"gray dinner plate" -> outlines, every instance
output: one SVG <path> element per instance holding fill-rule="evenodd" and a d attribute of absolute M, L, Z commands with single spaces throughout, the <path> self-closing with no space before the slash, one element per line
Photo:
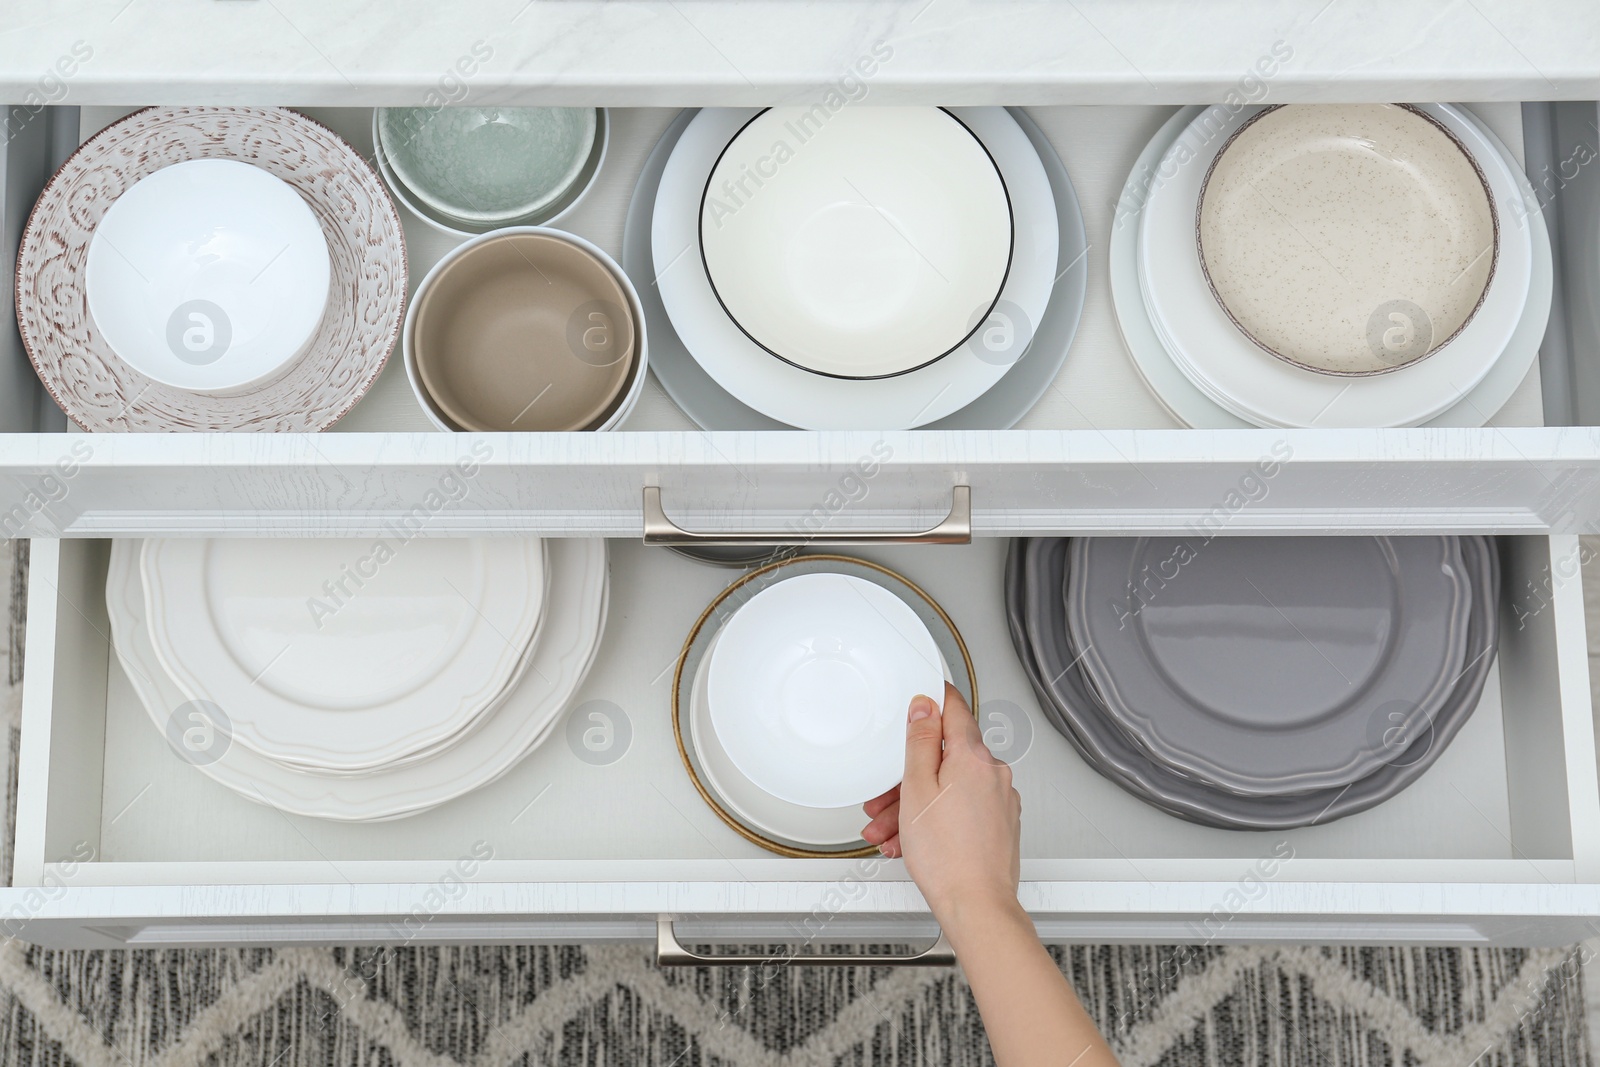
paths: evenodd
<path fill-rule="evenodd" d="M 1087 238 L 1081 211 L 1068 173 L 1044 133 L 1023 109 L 1011 108 L 1009 112 L 1038 151 L 1056 201 L 1059 235 L 1058 274 L 1047 307 L 1025 352 L 993 387 L 964 407 L 919 429 L 1006 429 L 1012 427 L 1042 398 L 1060 371 L 1081 319 L 1088 273 Z M 648 157 L 635 188 L 624 223 L 622 265 L 640 294 L 650 341 L 649 366 L 669 396 L 701 428 L 709 430 L 795 429 L 752 409 L 729 394 L 695 360 L 676 333 L 657 289 L 650 233 L 658 185 L 671 151 L 697 110 L 688 109 L 675 118 Z"/>
<path fill-rule="evenodd" d="M 1068 544 L 1064 538 L 1014 540 L 1007 563 L 1005 587 L 1008 624 L 1016 650 L 1047 718 L 1098 772 L 1149 804 L 1175 816 L 1211 827 L 1246 830 L 1270 830 L 1322 824 L 1371 808 L 1403 791 L 1432 765 L 1476 709 L 1497 649 L 1500 569 L 1492 540 L 1463 536 L 1460 548 L 1474 592 L 1465 637 L 1466 661 L 1447 701 L 1416 734 L 1391 733 L 1393 756 L 1369 776 L 1341 788 L 1275 796 L 1244 796 L 1211 786 L 1155 761 L 1107 717 L 1071 642 L 1065 615 Z"/>
<path fill-rule="evenodd" d="M 800 546 L 772 546 L 668 545 L 667 549 L 676 554 L 703 564 L 732 569 L 750 569 L 803 553 L 804 549 Z"/>
<path fill-rule="evenodd" d="M 1071 542 L 1066 600 L 1070 636 L 1107 715 L 1159 762 L 1223 789 L 1247 795 L 1275 795 L 1341 787 L 1369 775 L 1393 755 L 1386 738 L 1413 732 L 1438 714 L 1465 662 L 1464 635 L 1472 599 L 1458 538 L 1441 536 L 1347 537 L 1081 538 Z"/>

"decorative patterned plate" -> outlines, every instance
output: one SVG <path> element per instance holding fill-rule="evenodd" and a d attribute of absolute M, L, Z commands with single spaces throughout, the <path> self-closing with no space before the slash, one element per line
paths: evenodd
<path fill-rule="evenodd" d="M 223 107 L 157 107 L 136 112 L 85 141 L 48 183 L 28 219 L 17 256 L 16 305 L 20 334 L 42 382 L 69 417 L 88 431 L 321 431 L 345 415 L 373 384 L 399 337 L 408 275 L 400 218 L 379 177 L 351 146 L 321 125 L 287 109 Z M 125 364 L 105 342 L 88 311 L 84 283 L 88 245 L 98 223 L 118 196 L 140 179 L 168 165 L 200 158 L 234 159 L 256 165 L 291 185 L 305 198 L 327 235 L 332 277 L 328 311 L 305 355 L 283 377 L 234 396 L 205 396 L 161 385 Z"/>

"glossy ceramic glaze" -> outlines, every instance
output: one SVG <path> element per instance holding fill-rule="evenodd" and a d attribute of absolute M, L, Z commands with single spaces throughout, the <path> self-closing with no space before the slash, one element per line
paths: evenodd
<path fill-rule="evenodd" d="M 1197 227 L 1201 264 L 1219 302 L 1247 337 L 1274 355 L 1307 369 L 1336 374 L 1382 374 L 1424 357 L 1450 341 L 1475 314 L 1495 273 L 1499 230 L 1492 197 L 1479 166 L 1456 136 L 1424 112 L 1398 105 L 1289 105 L 1265 110 L 1239 130 L 1213 162 L 1199 202 Z"/>
<path fill-rule="evenodd" d="M 699 214 L 700 250 L 712 287 L 731 319 L 761 348 L 800 368 L 843 378 L 872 378 L 904 373 L 951 353 L 990 315 L 1005 281 L 1012 253 L 1012 213 L 1003 178 L 982 142 L 950 112 L 932 107 L 847 108 L 827 115 L 800 107 L 777 107 L 759 113 L 727 144 L 706 181 Z"/>
<path fill-rule="evenodd" d="M 904 721 L 911 698 L 922 693 L 941 699 L 944 680 L 938 649 L 926 625 L 900 598 L 877 584 L 842 574 L 809 574 L 782 580 L 756 594 L 726 622 L 711 658 L 707 689 L 712 721 L 729 756 L 744 775 L 763 790 L 789 803 L 821 808 L 861 804 L 899 782 L 904 769 Z"/>
<path fill-rule="evenodd" d="M 387 164 L 401 183 L 428 206 L 448 217 L 470 223 L 508 224 L 526 219 L 558 201 L 579 178 L 596 144 L 598 119 L 594 108 L 437 107 L 439 108 L 379 108 L 377 122 L 378 144 Z"/>
<path fill-rule="evenodd" d="M 226 394 L 270 379 L 304 352 L 322 319 L 328 300 L 330 266 L 326 239 L 314 214 L 293 187 L 256 166 L 234 160 L 204 159 L 175 164 L 139 180 L 111 205 L 90 240 L 85 277 L 86 297 L 97 327 L 117 355 L 146 376 L 175 388 Z"/>
<path fill-rule="evenodd" d="M 954 109 L 954 113 L 985 145 L 1002 173 L 1018 220 L 1012 266 L 994 313 L 961 349 L 920 369 L 889 378 L 848 380 L 812 373 L 774 358 L 739 329 L 718 301 L 698 257 L 698 221 L 707 176 L 728 140 L 756 113 L 754 109 L 707 109 L 697 113 L 680 135 L 662 171 L 651 221 L 652 281 L 683 346 L 710 379 L 742 404 L 776 422 L 807 429 L 907 428 L 936 422 L 976 401 L 998 383 L 1026 355 L 1035 324 L 1042 321 L 1058 273 L 1059 230 L 1054 196 L 1037 148 L 1010 114 L 999 108 Z"/>
<path fill-rule="evenodd" d="M 707 690 L 711 657 L 709 651 L 696 672 L 691 696 L 690 727 L 693 745 L 708 786 L 741 818 L 760 831 L 788 842 L 814 847 L 837 847 L 860 842 L 860 832 L 868 821 L 861 807 L 853 804 L 834 808 L 813 808 L 789 803 L 769 794 L 749 780 L 732 761 L 718 739 L 711 719 Z"/>

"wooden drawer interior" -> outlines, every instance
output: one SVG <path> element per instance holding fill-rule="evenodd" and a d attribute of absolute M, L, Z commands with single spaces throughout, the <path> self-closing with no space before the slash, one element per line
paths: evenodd
<path fill-rule="evenodd" d="M 383 824 L 343 825 L 284 815 L 228 792 L 174 754 L 139 703 L 110 650 L 103 600 L 109 541 L 39 540 L 33 547 L 15 885 L 39 885 L 70 864 L 74 885 L 432 882 L 470 860 L 477 879 L 502 882 L 825 881 L 852 869 L 856 861 L 791 860 L 772 856 L 734 834 L 698 799 L 681 765 L 671 734 L 669 694 L 675 657 L 690 623 L 733 575 L 633 541 L 611 541 L 611 605 L 601 653 L 577 701 L 605 700 L 624 710 L 633 736 L 623 757 L 604 767 L 579 760 L 561 730 L 499 782 L 427 813 Z M 958 624 L 978 668 L 983 711 L 1022 709 L 1034 738 L 1014 769 L 1024 805 L 1024 879 L 1049 881 L 1233 882 L 1272 856 L 1276 879 L 1293 881 L 1600 883 L 1600 808 L 1575 536 L 1500 538 L 1504 567 L 1501 641 L 1497 663 L 1476 714 L 1433 768 L 1404 793 L 1375 809 L 1328 825 L 1278 833 L 1242 833 L 1201 828 L 1150 809 L 1091 771 L 1042 718 L 1010 646 L 999 592 L 1005 541 L 982 537 L 970 546 L 884 549 L 859 553 L 901 571 L 939 600 Z M 882 863 L 873 877 L 904 880 L 900 863 Z"/>

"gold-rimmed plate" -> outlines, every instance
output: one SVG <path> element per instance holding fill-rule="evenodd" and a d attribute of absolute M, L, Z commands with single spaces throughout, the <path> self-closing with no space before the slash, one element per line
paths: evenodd
<path fill-rule="evenodd" d="M 845 574 L 872 582 L 898 595 L 927 626 L 952 674 L 955 687 L 975 710 L 979 706 L 975 671 L 961 635 L 945 611 L 917 585 L 890 569 L 865 560 L 836 555 L 812 555 L 781 560 L 746 574 L 722 591 L 708 606 L 691 629 L 677 663 L 672 698 L 673 731 L 683 764 L 698 794 L 727 825 L 745 839 L 781 855 L 800 858 L 847 858 L 874 854 L 878 849 L 858 839 L 827 847 L 780 839 L 747 824 L 711 789 L 691 734 L 692 687 L 700 664 L 724 623 L 753 596 L 775 583 L 797 575 L 818 573 Z M 863 813 L 860 823 L 863 829 L 868 821 Z"/>

